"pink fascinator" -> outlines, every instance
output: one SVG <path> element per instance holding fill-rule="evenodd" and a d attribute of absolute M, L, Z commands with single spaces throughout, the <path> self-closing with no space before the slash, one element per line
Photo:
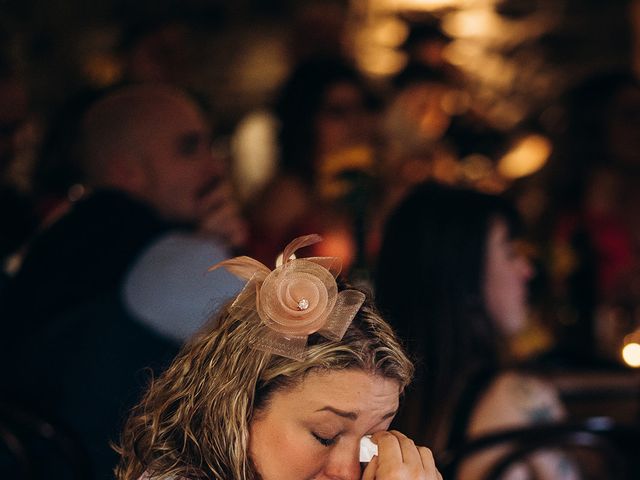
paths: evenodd
<path fill-rule="evenodd" d="M 336 279 L 341 269 L 341 261 L 335 257 L 312 257 L 299 259 L 292 256 L 296 250 L 319 242 L 323 239 L 317 234 L 295 238 L 283 251 L 283 264 L 272 270 L 260 262 L 247 256 L 242 256 L 221 262 L 209 268 L 209 272 L 223 266 L 232 274 L 249 281 L 230 307 L 230 314 L 249 321 L 251 316 L 258 316 L 256 323 L 263 329 L 255 338 L 254 348 L 298 360 L 303 359 L 309 334 L 317 333 L 332 341 L 340 340 L 366 298 L 362 292 L 351 290 L 338 291 Z"/>

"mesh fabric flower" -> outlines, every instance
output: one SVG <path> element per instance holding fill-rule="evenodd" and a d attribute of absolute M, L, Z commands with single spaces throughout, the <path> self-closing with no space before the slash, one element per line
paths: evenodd
<path fill-rule="evenodd" d="M 322 241 L 320 235 L 307 235 L 293 240 L 283 251 L 283 264 L 272 270 L 257 260 L 244 256 L 224 261 L 212 266 L 210 270 L 223 267 L 239 277 L 249 281 L 230 307 L 230 314 L 249 320 L 256 314 L 262 326 L 267 327 L 256 337 L 255 348 L 300 360 L 304 355 L 308 336 L 316 332 L 330 340 L 340 340 L 365 299 L 364 293 L 354 290 L 339 291 L 335 280 L 340 271 L 342 262 L 336 257 L 314 257 L 298 259 L 293 256 L 296 250 Z"/>

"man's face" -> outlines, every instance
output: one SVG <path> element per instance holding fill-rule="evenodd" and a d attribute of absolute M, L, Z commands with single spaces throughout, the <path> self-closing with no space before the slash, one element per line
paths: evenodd
<path fill-rule="evenodd" d="M 155 107 L 157 117 L 150 120 L 150 125 L 146 125 L 142 140 L 144 146 L 141 150 L 142 160 L 141 164 L 145 170 L 144 183 L 141 194 L 167 220 L 196 224 L 204 214 L 203 197 L 222 179 L 224 168 L 222 161 L 212 155 L 210 147 L 210 131 L 200 110 L 186 98 L 170 97 L 159 101 Z"/>

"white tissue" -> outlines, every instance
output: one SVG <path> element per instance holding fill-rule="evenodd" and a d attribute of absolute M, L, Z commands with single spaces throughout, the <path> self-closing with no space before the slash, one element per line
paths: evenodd
<path fill-rule="evenodd" d="M 371 440 L 371 436 L 368 435 L 361 438 L 360 443 L 359 461 L 363 463 L 370 462 L 374 456 L 378 455 L 378 448 L 376 444 Z"/>

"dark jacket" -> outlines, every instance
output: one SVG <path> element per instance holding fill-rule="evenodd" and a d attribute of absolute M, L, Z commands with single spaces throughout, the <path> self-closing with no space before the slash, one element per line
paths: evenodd
<path fill-rule="evenodd" d="M 4 333 L 3 338 L 12 343 L 26 334 L 30 335 L 54 317 L 73 307 L 96 298 L 120 284 L 125 273 L 142 249 L 171 226 L 162 220 L 146 205 L 121 192 L 113 191 L 100 191 L 74 205 L 70 212 L 50 227 L 34 238 L 19 272 L 5 285 L 0 300 L 0 324 Z"/>

